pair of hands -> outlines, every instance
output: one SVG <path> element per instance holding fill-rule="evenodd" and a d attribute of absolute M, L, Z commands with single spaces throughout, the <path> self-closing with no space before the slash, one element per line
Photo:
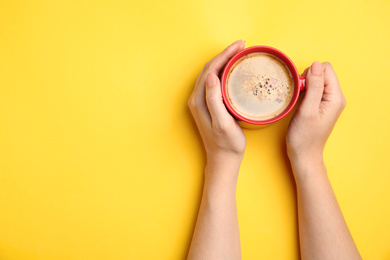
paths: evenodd
<path fill-rule="evenodd" d="M 346 101 L 341 89 L 336 75 L 330 63 L 314 62 L 311 67 L 307 68 L 302 75 L 306 78 L 306 90 L 304 99 L 291 120 L 286 137 L 287 151 L 292 164 L 301 164 L 309 162 L 322 162 L 322 155 L 325 144 L 338 118 L 346 105 Z M 195 88 L 188 102 L 189 107 L 197 125 L 207 153 L 207 164 L 222 165 L 227 161 L 240 163 L 243 157 L 246 145 L 246 138 L 241 128 L 237 122 L 228 112 L 223 103 L 218 75 L 229 59 L 245 47 L 245 42 L 237 41 L 228 47 L 210 61 L 206 63 L 196 83 Z"/>
<path fill-rule="evenodd" d="M 330 63 L 315 62 L 302 73 L 306 78 L 306 90 L 303 100 L 293 116 L 288 129 L 286 137 L 287 149 L 296 183 L 299 230 L 300 252 L 302 259 L 361 259 L 361 258 L 343 217 L 327 176 L 325 164 L 323 162 L 323 152 L 325 144 L 337 120 L 345 106 L 346 102 L 335 73 Z M 188 259 L 241 259 L 241 255 L 236 198 L 237 177 L 246 146 L 246 138 L 241 128 L 237 122 L 228 112 L 223 103 L 218 75 L 223 67 L 231 57 L 244 48 L 244 42 L 238 41 L 228 47 L 205 65 L 198 79 L 194 90 L 189 100 L 189 106 L 199 130 L 207 153 L 207 161 L 202 199 L 197 221 L 189 253 Z"/>

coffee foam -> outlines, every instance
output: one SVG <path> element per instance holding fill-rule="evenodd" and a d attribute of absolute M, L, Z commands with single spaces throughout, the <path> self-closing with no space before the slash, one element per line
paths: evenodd
<path fill-rule="evenodd" d="M 294 83 L 292 75 L 287 66 L 280 60 L 276 57 L 272 55 L 264 53 L 253 53 L 243 57 L 237 61 L 229 71 L 227 79 L 227 94 L 230 102 L 237 112 L 245 117 L 255 120 L 266 120 L 276 116 L 286 109 L 292 98 L 294 90 Z"/>

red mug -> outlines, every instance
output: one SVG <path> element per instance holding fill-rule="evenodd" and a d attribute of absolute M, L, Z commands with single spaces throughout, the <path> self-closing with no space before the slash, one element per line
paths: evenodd
<path fill-rule="evenodd" d="M 235 55 L 229 60 L 224 69 L 222 73 L 221 82 L 221 87 L 223 100 L 225 105 L 230 113 L 236 118 L 238 122 L 242 127 L 255 129 L 264 126 L 271 124 L 280 120 L 286 116 L 293 108 L 297 102 L 300 92 L 305 89 L 305 78 L 300 76 L 296 67 L 289 57 L 285 54 L 279 50 L 275 48 L 267 46 L 252 46 L 241 51 Z M 269 119 L 263 120 L 254 120 L 246 117 L 238 113 L 232 105 L 229 100 L 227 93 L 226 83 L 228 74 L 232 66 L 242 57 L 252 53 L 265 53 L 270 54 L 276 57 L 280 60 L 287 66 L 291 73 L 293 78 L 294 84 L 294 92 L 292 98 L 290 102 L 285 109 L 281 113 L 274 117 Z"/>

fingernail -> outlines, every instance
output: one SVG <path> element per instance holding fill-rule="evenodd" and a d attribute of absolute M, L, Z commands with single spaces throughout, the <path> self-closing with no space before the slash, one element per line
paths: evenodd
<path fill-rule="evenodd" d="M 232 44 L 232 45 L 239 44 L 237 43 L 242 42 L 242 40 L 238 40 L 233 43 Z"/>
<path fill-rule="evenodd" d="M 313 63 L 311 67 L 311 73 L 317 75 L 322 75 L 323 71 L 322 64 L 320 62 L 316 61 L 314 62 Z"/>
<path fill-rule="evenodd" d="M 210 72 L 207 76 L 207 86 L 210 87 L 215 86 L 217 84 L 215 76 L 211 73 Z"/>
<path fill-rule="evenodd" d="M 240 46 L 242 49 L 245 48 L 245 41 L 242 41 L 241 46 Z"/>

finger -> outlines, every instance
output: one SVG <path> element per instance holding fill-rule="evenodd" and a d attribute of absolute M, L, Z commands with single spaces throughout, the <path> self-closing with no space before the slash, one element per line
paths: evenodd
<path fill-rule="evenodd" d="M 210 61 L 206 63 L 202 69 L 202 70 L 199 75 L 195 85 L 195 90 L 196 88 L 196 87 L 198 84 L 200 80 L 203 76 L 205 69 L 209 67 L 208 66 L 210 62 Z"/>
<path fill-rule="evenodd" d="M 219 71 L 231 57 L 241 50 L 245 47 L 245 42 L 244 42 L 240 40 L 235 42 L 229 46 L 223 51 L 211 60 L 205 64 L 195 86 L 194 93 L 198 91 L 198 89 L 203 87 L 203 91 L 199 94 L 204 96 L 204 87 L 206 79 L 207 72 L 205 71 L 212 70 L 213 70 L 215 74 L 219 75 Z"/>
<path fill-rule="evenodd" d="M 211 72 L 207 74 L 206 89 L 206 100 L 209 112 L 212 120 L 212 125 L 217 124 L 220 126 L 228 120 L 231 120 L 231 117 L 223 103 L 220 85 L 220 82 L 216 74 Z"/>
<path fill-rule="evenodd" d="M 204 66 L 199 76 L 195 85 L 195 87 L 190 97 L 188 104 L 198 127 L 199 129 L 200 125 L 200 121 L 199 121 L 201 117 L 204 117 L 209 113 L 206 106 L 205 97 L 200 95 L 197 95 L 197 91 L 199 88 L 199 81 L 203 78 L 204 72 L 208 67 L 209 61 Z M 208 115 L 210 123 L 211 125 L 211 117 Z"/>
<path fill-rule="evenodd" d="M 199 106 L 199 105 L 196 100 L 191 97 L 188 103 L 190 110 L 202 138 L 205 138 L 205 132 L 207 132 L 208 131 L 206 130 L 211 128 L 211 116 L 210 116 L 206 106 Z"/>
<path fill-rule="evenodd" d="M 334 95 L 343 95 L 342 92 L 337 76 L 332 66 L 329 62 L 325 62 L 324 64 L 323 62 L 324 72 L 324 84 L 325 88 L 324 92 L 327 93 Z"/>
<path fill-rule="evenodd" d="M 241 40 L 235 42 L 229 46 L 210 61 L 209 70 L 214 73 L 218 75 L 220 71 L 223 67 L 229 60 L 232 57 L 238 52 L 245 48 L 245 42 Z"/>
<path fill-rule="evenodd" d="M 315 61 L 312 65 L 307 72 L 306 79 L 306 91 L 301 105 L 304 110 L 308 109 L 309 110 L 319 108 L 320 103 L 323 95 L 324 89 L 324 83 L 323 68 L 321 62 Z"/>
<path fill-rule="evenodd" d="M 340 85 L 335 72 L 332 66 L 329 62 L 325 62 L 324 64 L 323 62 L 324 72 L 324 93 L 323 100 L 325 101 L 336 102 L 342 110 L 345 106 L 346 105 L 346 101 Z"/>
<path fill-rule="evenodd" d="M 301 75 L 301 77 L 306 77 L 307 75 L 308 70 L 310 67 L 308 67 L 308 68 L 307 67 Z"/>
<path fill-rule="evenodd" d="M 206 84 L 206 76 L 210 69 L 214 70 L 220 67 L 220 68 L 233 56 L 244 47 L 244 41 L 237 41 L 225 49 L 222 53 L 218 54 L 217 56 L 204 66 L 204 70 L 203 71 L 201 76 L 200 74 L 200 79 L 195 87 L 192 97 L 193 99 L 197 100 L 198 116 L 204 118 L 210 117 L 205 98 L 206 94 L 205 86 Z M 223 65 L 214 65 L 211 67 L 215 62 Z M 225 63 L 221 64 L 225 59 Z M 219 74 L 216 71 L 215 74 Z M 210 122 L 211 124 L 211 119 Z"/>
<path fill-rule="evenodd" d="M 245 42 L 241 40 L 239 40 L 234 42 L 223 51 L 217 55 L 217 56 L 213 58 L 203 66 L 203 68 L 200 74 L 196 83 L 197 84 L 199 83 L 199 79 L 200 79 L 206 75 L 203 75 L 203 74 L 206 69 L 208 69 L 209 65 L 220 55 L 226 51 L 231 48 L 235 48 L 236 46 L 240 46 L 239 50 L 232 55 L 232 56 L 238 52 L 239 51 L 245 48 Z M 226 60 L 223 64 L 221 68 L 223 67 L 228 60 Z"/>
<path fill-rule="evenodd" d="M 211 117 L 206 104 L 205 96 L 201 97 L 197 97 L 196 95 L 191 95 L 190 99 L 189 100 L 188 105 L 198 127 L 199 128 L 203 125 L 207 126 L 211 126 Z"/>
<path fill-rule="evenodd" d="M 338 81 L 337 76 L 332 66 L 329 62 L 325 62 L 323 63 L 324 75 L 324 82 L 325 86 L 326 86 L 330 85 L 336 87 L 334 88 L 339 88 L 340 86 Z"/>

